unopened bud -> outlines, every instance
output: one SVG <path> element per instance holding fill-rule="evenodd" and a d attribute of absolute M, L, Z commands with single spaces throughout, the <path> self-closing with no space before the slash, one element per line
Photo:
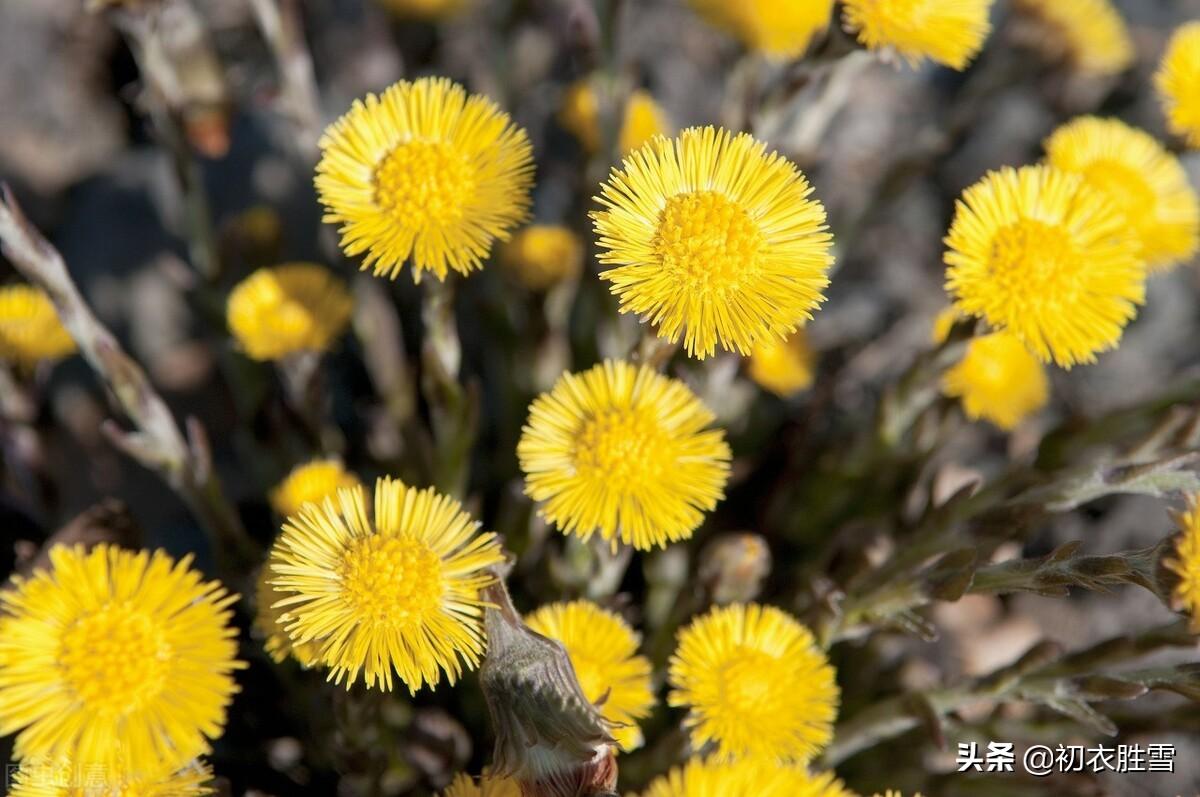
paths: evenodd
<path fill-rule="evenodd" d="M 754 533 L 744 532 L 723 535 L 716 538 L 704 549 L 699 568 L 700 579 L 707 589 L 713 602 L 720 605 L 736 602 L 750 602 L 759 594 L 763 581 L 770 571 L 771 563 L 770 551 L 762 537 Z"/>

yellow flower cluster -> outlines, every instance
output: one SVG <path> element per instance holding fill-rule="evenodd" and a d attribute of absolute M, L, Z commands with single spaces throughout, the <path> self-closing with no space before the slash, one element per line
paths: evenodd
<path fill-rule="evenodd" d="M 55 361 L 76 351 L 75 343 L 60 321 L 52 303 L 42 290 L 26 285 L 10 285 L 0 289 L 0 359 L 27 368 L 41 361 Z"/>
<path fill-rule="evenodd" d="M 247 355 L 257 360 L 277 360 L 305 351 L 324 352 L 345 329 L 352 313 L 353 303 L 343 283 L 324 267 L 309 263 L 290 263 L 273 268 L 259 269 L 232 289 L 227 301 L 227 320 L 231 332 Z"/>

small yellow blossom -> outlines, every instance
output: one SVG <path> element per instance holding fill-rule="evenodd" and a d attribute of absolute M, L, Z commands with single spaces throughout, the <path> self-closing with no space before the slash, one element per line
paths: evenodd
<path fill-rule="evenodd" d="M 769 339 L 758 344 L 754 348 L 749 359 L 749 376 L 761 387 L 781 397 L 786 398 L 808 389 L 813 384 L 816 356 L 809 344 L 804 329 L 799 329 L 784 341 Z"/>
<path fill-rule="evenodd" d="M 672 125 L 665 112 L 647 91 L 639 89 L 631 93 L 626 103 L 621 127 L 618 138 L 618 148 L 622 158 L 656 136 L 669 134 Z"/>
<path fill-rule="evenodd" d="M 995 329 L 1012 333 L 1043 362 L 1053 361 L 1065 368 L 1094 361 L 1096 353 L 1115 348 L 1127 323 L 1136 315 L 1136 306 L 1144 301 L 1146 268 L 1138 253 L 1138 243 L 1122 212 L 1101 193 L 1083 183 L 1081 177 L 1047 166 L 1033 166 L 992 172 L 962 194 L 946 242 L 946 287 L 960 313 L 983 318 Z"/>
<path fill-rule="evenodd" d="M 585 697 L 598 705 L 604 718 L 615 724 L 611 734 L 625 751 L 640 747 L 644 740 L 636 721 L 647 716 L 654 704 L 650 678 L 652 668 L 648 659 L 636 654 L 640 638 L 620 616 L 589 601 L 579 600 L 567 603 L 556 603 L 543 606 L 526 618 L 526 624 L 536 632 L 564 644 Z"/>
<path fill-rule="evenodd" d="M 204 582 L 188 556 L 177 562 L 162 552 L 132 552 L 101 543 L 87 553 L 82 546 L 51 548 L 49 570 L 40 570 L 27 579 L 16 579 L 14 588 L 0 592 L 0 735 L 16 732 L 15 757 L 71 761 L 113 773 L 145 774 L 174 770 L 209 750 L 208 740 L 221 736 L 230 699 L 237 688 L 231 673 L 245 665 L 235 659 L 238 632 L 231 625 L 231 604 L 237 599 L 215 581 Z"/>
<path fill-rule="evenodd" d="M 286 597 L 275 606 L 286 615 L 282 624 L 294 647 L 317 642 L 322 662 L 331 668 L 328 680 L 352 686 L 362 674 L 368 687 L 393 688 L 393 671 L 413 694 L 424 685 L 436 686 L 444 673 L 452 685 L 464 670 L 477 666 L 485 648 L 480 590 L 493 580 L 487 569 L 504 558 L 494 533 L 478 533 L 478 526 L 456 501 L 431 489 L 419 490 L 387 477 L 376 482 L 373 513 L 369 511 L 366 491 L 363 487 L 344 488 L 321 504 L 308 503 L 285 522 L 268 558 L 274 588 Z"/>
<path fill-rule="evenodd" d="M 343 282 L 322 266 L 310 263 L 290 263 L 272 268 L 259 269 L 234 287 L 227 300 L 227 321 L 231 332 L 248 356 L 257 360 L 276 360 L 304 351 L 325 351 L 346 328 L 353 308 L 353 302 Z"/>
<path fill-rule="evenodd" d="M 1120 207 L 1139 239 L 1142 256 L 1152 270 L 1161 270 L 1194 256 L 1200 235 L 1200 205 L 1180 161 L 1150 135 L 1119 120 L 1082 117 L 1059 128 L 1046 140 L 1047 163 L 1064 171 L 1080 174 L 1088 185 L 1098 190 Z"/>
<path fill-rule="evenodd" d="M 505 777 L 495 777 L 485 773 L 481 778 L 476 779 L 460 772 L 443 793 L 441 797 L 522 797 L 521 788 L 515 780 Z"/>
<path fill-rule="evenodd" d="M 527 217 L 533 178 L 532 148 L 527 135 L 494 103 L 482 95 L 470 95 L 460 86 L 444 78 L 423 78 L 394 84 L 378 96 L 370 94 L 327 128 L 320 142 L 321 156 L 315 180 L 318 195 L 326 210 L 324 221 L 340 224 L 342 247 L 349 256 L 364 254 L 363 268 L 395 279 L 410 257 L 415 281 L 429 270 L 441 281 L 451 269 L 465 275 L 481 267 L 496 240 L 507 240 L 511 230 Z"/>
<path fill-rule="evenodd" d="M 1016 0 L 1016 7 L 1045 26 L 1047 48 L 1064 57 L 1080 72 L 1101 75 L 1119 74 L 1133 64 L 1135 54 L 1131 37 L 1124 21 L 1110 0 Z"/>
<path fill-rule="evenodd" d="M 202 797 L 216 793 L 210 785 L 212 774 L 206 764 L 194 763 L 174 771 L 163 770 L 149 776 L 145 774 L 111 773 L 103 767 L 73 765 L 69 759 L 49 759 L 34 757 L 23 761 L 13 776 L 8 797 Z"/>
<path fill-rule="evenodd" d="M 973 420 L 984 419 L 1007 431 L 1016 427 L 1022 420 L 1044 407 L 1049 397 L 1049 382 L 1043 365 L 1012 334 L 997 332 L 970 340 L 963 358 L 944 374 L 941 391 L 947 396 L 960 399 L 966 416 Z"/>
<path fill-rule="evenodd" d="M 564 374 L 550 391 L 534 400 L 517 449 L 527 494 L 540 504 L 539 513 L 565 533 L 587 540 L 596 532 L 615 546 L 618 540 L 643 551 L 689 537 L 722 497 L 729 473 L 730 450 L 721 430 L 708 428 L 715 417 L 682 382 L 665 377 L 645 366 L 639 368 L 623 362 L 608 361 L 580 374 Z"/>
<path fill-rule="evenodd" d="M 630 155 L 602 187 L 598 202 L 605 208 L 593 214 L 602 264 L 610 267 L 600 274 L 620 300 L 620 311 L 636 313 L 656 327 L 658 336 L 674 342 L 682 337 L 688 353 L 701 359 L 713 354 L 717 345 L 746 355 L 759 340 L 785 337 L 806 321 L 821 301 L 832 261 L 823 205 L 809 198 L 812 188 L 794 165 L 750 136 L 707 127 L 687 129 L 677 139 L 656 138 Z"/>
<path fill-rule="evenodd" d="M 262 638 L 265 651 L 274 662 L 282 663 L 291 655 L 303 668 L 309 668 L 318 663 L 320 659 L 320 645 L 316 641 L 294 645 L 284 629 L 285 622 L 290 619 L 285 610 L 275 605 L 289 596 L 276 588 L 271 582 L 273 576 L 268 568 L 263 568 L 257 583 L 254 628 L 257 635 Z"/>
<path fill-rule="evenodd" d="M 434 21 L 444 20 L 452 17 L 463 11 L 468 5 L 468 0 L 378 0 L 384 8 L 401 18 Z"/>
<path fill-rule="evenodd" d="M 1179 530 L 1175 540 L 1173 555 L 1164 559 L 1164 566 L 1178 578 L 1172 593 L 1174 607 L 1190 615 L 1192 633 L 1200 633 L 1200 494 L 1191 498 L 1186 509 L 1176 514 L 1175 519 Z"/>
<path fill-rule="evenodd" d="M 51 361 L 60 359 L 76 351 L 76 344 L 60 321 L 52 303 L 43 290 L 27 285 L 11 285 L 0 288 L 0 358 L 26 368 L 40 361 Z"/>
<path fill-rule="evenodd" d="M 669 679 L 672 689 L 667 700 L 671 706 L 689 708 L 685 726 L 689 729 L 694 749 L 712 742 L 721 757 L 755 756 L 789 762 L 805 762 L 817 754 L 829 743 L 840 698 L 833 669 L 808 630 L 781 609 L 753 604 L 735 604 L 710 611 L 679 632 L 678 648 L 670 660 Z"/>
<path fill-rule="evenodd" d="M 759 51 L 774 59 L 785 60 L 800 56 L 807 50 L 813 38 L 828 27 L 832 18 L 833 0 L 737 0 L 687 0 L 692 9 L 710 24 L 736 37 L 748 49 Z"/>
<path fill-rule="evenodd" d="M 1183 137 L 1192 148 L 1200 147 L 1200 20 L 1185 24 L 1177 29 L 1172 36 L 1154 79 L 1158 91 L 1161 96 L 1170 131 Z"/>
<path fill-rule="evenodd" d="M 582 270 L 583 254 L 583 245 L 576 234 L 566 227 L 557 225 L 532 225 L 519 231 L 501 248 L 501 261 L 528 289 L 537 291 L 546 290 L 561 282 L 577 277 Z"/>
<path fill-rule="evenodd" d="M 285 517 L 296 515 L 304 504 L 311 502 L 320 502 L 327 497 L 333 497 L 340 488 L 357 486 L 361 483 L 356 475 L 346 470 L 343 464 L 338 459 L 318 459 L 296 466 L 270 494 L 270 504 L 278 515 Z"/>
<path fill-rule="evenodd" d="M 750 758 L 744 758 L 731 761 L 693 759 L 652 782 L 641 797 L 854 797 L 832 773 L 811 774 L 801 767 L 781 765 L 773 761 Z"/>
<path fill-rule="evenodd" d="M 914 66 L 925 57 L 961 72 L 980 51 L 990 30 L 989 15 L 993 0 L 845 0 L 845 19 L 849 28 L 856 33 L 860 43 L 872 50 L 890 50 L 896 52 Z"/>
<path fill-rule="evenodd" d="M 557 119 L 562 128 L 573 135 L 579 142 L 584 151 L 590 154 L 598 151 L 601 143 L 600 124 L 599 99 L 590 79 L 585 77 L 577 80 L 567 87 L 561 99 Z"/>

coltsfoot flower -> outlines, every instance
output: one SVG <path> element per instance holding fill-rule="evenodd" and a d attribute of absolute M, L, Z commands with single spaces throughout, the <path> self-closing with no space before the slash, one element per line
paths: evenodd
<path fill-rule="evenodd" d="M 522 797 L 521 789 L 515 780 L 505 777 L 495 777 L 485 773 L 478 780 L 463 773 L 459 773 L 443 793 L 441 797 Z"/>
<path fill-rule="evenodd" d="M 689 537 L 722 497 L 728 477 L 731 454 L 722 430 L 708 428 L 715 416 L 682 382 L 664 377 L 646 366 L 638 367 L 622 362 L 608 361 L 580 374 L 564 374 L 552 389 L 534 400 L 517 449 L 527 494 L 539 503 L 539 512 L 565 534 L 574 534 L 587 541 L 596 532 L 615 546 L 619 541 L 644 551 Z"/>
<path fill-rule="evenodd" d="M 221 736 L 230 699 L 237 690 L 232 673 L 245 665 L 235 659 L 237 643 L 229 606 L 237 599 L 215 581 L 204 582 L 188 556 L 177 562 L 162 552 L 131 552 L 103 543 L 86 553 L 82 546 L 51 548 L 49 570 L 40 570 L 27 579 L 16 579 L 14 588 L 0 592 L 0 735 L 16 732 L 15 757 L 66 762 L 140 777 L 176 769 L 209 750 L 208 740 Z"/>
<path fill-rule="evenodd" d="M 345 329 L 352 313 L 353 302 L 343 282 L 325 267 L 310 263 L 290 263 L 275 267 L 259 269 L 234 287 L 227 300 L 227 320 L 231 333 L 248 356 L 257 360 L 277 360 L 304 351 L 324 352 Z"/>
<path fill-rule="evenodd" d="M 1200 633 L 1200 496 L 1194 496 L 1189 499 L 1188 507 L 1175 516 L 1178 529 L 1172 555 L 1163 560 L 1164 566 L 1175 575 L 1172 597 L 1174 608 L 1190 615 L 1192 633 Z"/>
<path fill-rule="evenodd" d="M 740 0 L 736 3 L 725 0 L 688 0 L 690 6 L 710 24 L 736 37 L 747 48 L 781 60 L 791 59 L 802 55 L 815 35 L 823 31 L 829 26 L 832 16 L 833 0 L 805 0 L 799 3 L 792 0 Z"/>
<path fill-rule="evenodd" d="M 632 92 L 626 102 L 621 126 L 618 136 L 618 149 L 623 158 L 656 136 L 669 134 L 672 125 L 665 112 L 649 92 L 639 89 Z"/>
<path fill-rule="evenodd" d="M 735 604 L 710 611 L 682 630 L 669 667 L 669 705 L 689 709 L 685 722 L 695 749 L 714 742 L 719 758 L 751 756 L 790 762 L 807 762 L 830 742 L 840 696 L 834 671 L 809 631 L 786 612 L 774 607 L 751 604 Z"/>
<path fill-rule="evenodd" d="M 42 361 L 55 361 L 76 352 L 75 342 L 62 324 L 51 301 L 42 290 L 28 285 L 11 285 L 0 288 L 0 358 L 26 368 Z"/>
<path fill-rule="evenodd" d="M 274 577 L 270 583 L 286 597 L 274 605 L 285 614 L 284 629 L 294 646 L 319 643 L 321 662 L 330 667 L 329 680 L 352 686 L 361 675 L 368 686 L 391 690 L 395 673 L 413 694 L 424 685 L 437 686 L 443 674 L 452 685 L 463 671 L 477 666 L 484 651 L 480 590 L 494 579 L 486 570 L 503 559 L 495 534 L 478 532 L 478 526 L 455 500 L 430 489 L 418 490 L 392 478 L 381 478 L 375 484 L 373 516 L 363 487 L 345 488 L 321 504 L 307 504 L 285 522 L 267 561 Z"/>
<path fill-rule="evenodd" d="M 1083 116 L 1059 128 L 1045 142 L 1047 162 L 1058 169 L 1081 175 L 1086 183 L 1099 191 L 1120 207 L 1138 236 L 1142 256 L 1151 270 L 1161 270 L 1192 257 L 1196 253 L 1200 231 L 1200 206 L 1180 161 L 1150 135 L 1119 120 Z"/>
<path fill-rule="evenodd" d="M 216 793 L 209 784 L 212 778 L 211 770 L 205 764 L 197 762 L 175 770 L 163 770 L 153 774 L 112 772 L 102 767 L 74 765 L 69 759 L 47 759 L 34 757 L 23 761 L 12 777 L 8 797 L 202 797 Z"/>
<path fill-rule="evenodd" d="M 620 616 L 589 601 L 578 600 L 543 606 L 526 618 L 526 624 L 534 631 L 562 643 L 566 649 L 581 688 L 587 699 L 598 705 L 603 717 L 613 723 L 612 735 L 624 751 L 640 747 L 644 740 L 636 721 L 647 716 L 654 704 L 650 678 L 652 668 L 648 659 L 636 654 L 640 639 Z"/>
<path fill-rule="evenodd" d="M 361 482 L 356 475 L 346 470 L 343 464 L 337 459 L 317 459 L 294 467 L 280 484 L 272 490 L 269 497 L 271 505 L 277 514 L 284 517 L 296 515 L 304 504 L 311 502 L 320 502 L 335 495 L 339 489 L 358 486 Z"/>
<path fill-rule="evenodd" d="M 1136 306 L 1144 301 L 1146 268 L 1138 253 L 1139 245 L 1122 212 L 1101 193 L 1083 183 L 1081 178 L 1046 165 L 993 171 L 963 193 L 946 240 L 947 289 L 960 313 L 983 318 L 995 329 L 1012 333 L 1041 360 L 1068 368 L 1077 363 L 1094 362 L 1096 353 L 1115 348 L 1127 323 L 1136 315 Z"/>
<path fill-rule="evenodd" d="M 744 758 L 729 762 L 693 759 L 653 781 L 641 797 L 854 797 L 832 773 L 813 774 L 798 766 L 782 766 L 772 761 Z"/>
<path fill-rule="evenodd" d="M 993 0 L 845 0 L 845 19 L 849 28 L 856 33 L 859 42 L 872 50 L 890 50 L 897 53 L 914 66 L 926 58 L 960 71 L 980 52 L 990 30 L 989 15 Z"/>
<path fill-rule="evenodd" d="M 601 141 L 600 130 L 600 112 L 599 99 L 590 78 L 585 77 L 577 80 L 566 87 L 561 98 L 556 118 L 560 126 L 575 137 L 584 151 L 590 154 L 599 150 Z"/>
<path fill-rule="evenodd" d="M 821 301 L 832 261 L 823 205 L 809 198 L 812 188 L 794 165 L 750 136 L 707 127 L 686 129 L 677 139 L 657 138 L 631 154 L 610 176 L 597 200 L 605 209 L 592 214 L 600 248 L 599 261 L 610 267 L 600 274 L 620 300 L 620 311 L 638 314 L 657 327 L 657 335 L 676 343 L 682 335 L 688 353 L 702 359 L 714 353 L 717 344 L 745 355 L 761 340 L 785 337 L 808 319 Z"/>
<path fill-rule="evenodd" d="M 282 663 L 290 656 L 306 669 L 318 664 L 320 660 L 320 645 L 316 641 L 294 645 L 284 629 L 284 623 L 288 616 L 285 611 L 276 605 L 289 596 L 280 591 L 271 583 L 273 576 L 268 567 L 264 567 L 259 576 L 256 587 L 254 630 L 263 641 L 263 646 L 269 657 L 276 663 Z"/>
<path fill-rule="evenodd" d="M 470 95 L 460 86 L 442 77 L 396 82 L 379 96 L 370 93 L 327 129 L 320 142 L 322 155 L 314 182 L 326 211 L 324 221 L 340 224 L 342 249 L 350 256 L 365 254 L 362 267 L 396 279 L 406 261 L 411 259 L 414 281 L 429 270 L 441 281 L 451 269 L 465 275 L 481 267 L 496 240 L 507 240 L 511 230 L 527 217 L 533 178 L 532 148 L 527 135 L 495 103 L 481 95 Z"/>
<path fill-rule="evenodd" d="M 531 290 L 545 290 L 561 282 L 577 277 L 582 270 L 583 254 L 583 245 L 576 234 L 566 227 L 558 225 L 531 225 L 519 231 L 501 248 L 501 261 L 520 282 Z"/>
<path fill-rule="evenodd" d="M 1122 72 L 1132 64 L 1135 56 L 1132 40 L 1124 20 L 1109 0 L 1016 0 L 1016 7 L 1045 27 L 1045 48 L 1054 54 L 1063 57 L 1078 71 L 1098 75 L 1110 75 Z"/>
<path fill-rule="evenodd" d="M 1200 20 L 1180 26 L 1173 34 L 1154 78 L 1156 87 L 1161 97 L 1171 132 L 1183 137 L 1192 148 L 1200 147 Z"/>
<path fill-rule="evenodd" d="M 769 339 L 757 344 L 750 355 L 748 372 L 752 380 L 761 387 L 783 398 L 789 397 L 808 389 L 814 381 L 816 356 L 809 344 L 804 329 L 799 329 L 785 340 Z"/>

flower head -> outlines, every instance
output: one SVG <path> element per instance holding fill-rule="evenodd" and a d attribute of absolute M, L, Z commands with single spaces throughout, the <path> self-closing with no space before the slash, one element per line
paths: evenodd
<path fill-rule="evenodd" d="M 1182 25 L 1172 36 L 1154 79 L 1163 103 L 1169 128 L 1172 132 L 1185 138 L 1191 147 L 1200 147 L 1200 20 Z"/>
<path fill-rule="evenodd" d="M 735 604 L 712 610 L 682 630 L 669 668 L 669 704 L 690 709 L 684 725 L 690 730 L 693 748 L 714 742 L 721 757 L 754 756 L 790 761 L 807 761 L 829 743 L 840 697 L 834 672 L 809 631 L 781 609 L 755 604 Z"/>
<path fill-rule="evenodd" d="M 343 283 L 323 266 L 309 263 L 290 263 L 272 268 L 259 269 L 234 287 L 227 300 L 227 320 L 231 332 L 248 356 L 258 360 L 277 360 L 302 351 L 325 351 L 346 328 L 353 308 L 353 302 Z"/>
<path fill-rule="evenodd" d="M 175 769 L 208 750 L 208 741 L 221 735 L 231 695 L 237 690 L 232 673 L 244 665 L 236 659 L 236 629 L 232 627 L 230 605 L 237 599 L 216 582 L 204 582 L 187 557 L 177 562 L 162 552 L 131 552 L 103 543 L 86 553 L 82 546 L 51 548 L 51 565 L 0 594 L 0 735 L 17 731 L 15 757 L 65 760 L 138 776 Z"/>
<path fill-rule="evenodd" d="M 463 773 L 459 773 L 443 793 L 441 797 L 522 797 L 521 789 L 515 780 L 505 777 L 497 777 L 485 774 L 477 780 Z"/>
<path fill-rule="evenodd" d="M 339 459 L 317 459 L 294 467 L 280 484 L 270 492 L 270 504 L 278 515 L 285 517 L 296 515 L 304 504 L 311 502 L 321 502 L 327 497 L 334 496 L 340 488 L 354 487 L 361 483 L 356 475 L 346 470 Z"/>
<path fill-rule="evenodd" d="M 759 386 L 781 397 L 786 398 L 808 389 L 814 381 L 815 354 L 808 343 L 807 335 L 803 329 L 799 329 L 785 340 L 768 339 L 755 345 L 749 360 L 749 375 Z"/>
<path fill-rule="evenodd" d="M 0 288 L 0 359 L 9 361 L 25 368 L 43 360 L 57 360 L 74 352 L 76 348 L 74 341 L 62 324 L 51 301 L 42 290 L 28 285 L 11 285 Z"/>
<path fill-rule="evenodd" d="M 1150 135 L 1119 120 L 1082 117 L 1059 128 L 1046 141 L 1047 162 L 1058 169 L 1081 175 L 1085 183 L 1102 193 L 1122 210 L 1140 242 L 1141 254 L 1151 269 L 1164 268 L 1189 258 L 1196 252 L 1200 235 L 1200 205 L 1180 162 Z"/>
<path fill-rule="evenodd" d="M 410 257 L 416 281 L 426 269 L 442 280 L 450 268 L 465 275 L 481 267 L 495 240 L 507 240 L 510 230 L 527 217 L 533 173 L 532 150 L 527 135 L 494 102 L 480 95 L 468 95 L 463 88 L 442 77 L 398 82 L 379 95 L 369 94 L 329 127 L 320 141 L 322 156 L 314 183 L 326 211 L 324 221 L 341 224 L 342 246 L 348 255 L 366 254 L 362 267 L 394 279 Z"/>
<path fill-rule="evenodd" d="M 424 685 L 437 686 L 443 671 L 453 684 L 464 669 L 477 666 L 484 649 L 479 591 L 493 579 L 485 569 L 503 560 L 495 534 L 478 534 L 478 526 L 456 501 L 431 489 L 418 490 L 390 478 L 381 478 L 375 485 L 373 517 L 363 487 L 343 488 L 320 504 L 307 504 L 286 521 L 269 557 L 273 586 L 286 597 L 274 605 L 284 613 L 283 627 L 294 646 L 318 642 L 322 662 L 331 668 L 329 679 L 352 686 L 361 674 L 368 685 L 391 690 L 394 672 L 413 694 Z"/>
<path fill-rule="evenodd" d="M 859 42 L 872 50 L 891 49 L 914 65 L 926 58 L 960 71 L 979 53 L 990 30 L 989 13 L 993 0 L 845 0 L 845 17 L 848 27 L 856 32 Z"/>
<path fill-rule="evenodd" d="M 960 312 L 985 319 L 994 328 L 1012 333 L 1043 362 L 1053 361 L 1064 367 L 1094 361 L 1096 353 L 1113 348 L 1144 298 L 1145 268 L 1137 253 L 1138 244 L 1119 209 L 1078 177 L 1044 165 L 992 172 L 963 193 L 946 240 L 947 288 Z"/>
<path fill-rule="evenodd" d="M 831 238 L 825 231 L 825 211 L 819 202 L 808 199 L 812 188 L 794 165 L 750 136 L 709 128 L 690 128 L 675 139 L 656 138 L 626 158 L 620 168 L 614 169 L 597 199 L 605 209 L 592 214 L 601 250 L 599 261 L 611 267 L 601 274 L 621 301 L 620 311 L 640 314 L 658 327 L 657 334 L 675 343 L 683 335 L 687 352 L 702 359 L 712 354 L 717 344 L 746 355 L 759 340 L 785 337 L 811 316 L 828 284 Z"/>
<path fill-rule="evenodd" d="M 263 641 L 264 648 L 270 658 L 277 663 L 282 663 L 290 656 L 306 669 L 320 662 L 320 645 L 316 642 L 293 644 L 283 627 L 289 617 L 284 610 L 276 605 L 289 596 L 276 588 L 271 582 L 273 576 L 268 568 L 263 568 L 257 581 L 254 630 Z"/>
<path fill-rule="evenodd" d="M 1109 0 L 1016 0 L 1017 7 L 1045 27 L 1047 49 L 1064 57 L 1080 72 L 1101 75 L 1119 74 L 1133 63 L 1135 53 L 1127 26 L 1117 10 Z"/>
<path fill-rule="evenodd" d="M 853 797 L 831 773 L 813 775 L 798 766 L 782 766 L 770 761 L 744 758 L 732 761 L 693 759 L 652 782 L 642 797 Z"/>
<path fill-rule="evenodd" d="M 506 267 L 530 290 L 545 290 L 561 282 L 578 276 L 582 268 L 583 254 L 583 244 L 569 228 L 557 225 L 532 225 L 517 232 L 501 251 L 501 258 Z"/>
<path fill-rule="evenodd" d="M 23 761 L 13 775 L 9 797 L 202 797 L 215 793 L 209 784 L 213 776 L 207 765 L 197 762 L 175 770 L 159 770 L 151 774 L 110 773 L 107 769 L 73 764 L 69 759 L 49 759 L 34 757 Z"/>
<path fill-rule="evenodd" d="M 526 493 L 541 504 L 540 513 L 566 533 L 573 533 L 586 540 L 596 531 L 615 546 L 617 540 L 643 550 L 687 538 L 723 496 L 731 454 L 722 431 L 708 428 L 715 417 L 683 383 L 660 375 L 645 365 L 639 368 L 623 362 L 608 361 L 580 374 L 564 374 L 550 391 L 534 400 L 516 452 L 526 479 Z"/>
<path fill-rule="evenodd" d="M 527 625 L 536 632 L 564 644 L 585 697 L 599 706 L 603 717 L 614 724 L 612 735 L 624 751 L 640 747 L 644 739 L 635 721 L 648 715 L 655 702 L 650 681 L 651 665 L 648 659 L 636 653 L 640 638 L 620 616 L 589 601 L 579 600 L 567 603 L 556 603 L 543 606 L 526 618 Z"/>
<path fill-rule="evenodd" d="M 559 125 L 574 136 L 586 153 L 594 153 L 600 149 L 599 99 L 590 79 L 585 77 L 577 80 L 566 88 L 561 98 L 557 118 Z"/>
<path fill-rule="evenodd" d="M 833 0 L 806 0 L 802 3 L 791 0 L 740 0 L 736 3 L 725 0 L 687 0 L 692 8 L 710 24 L 738 38 L 746 48 L 762 52 L 773 59 L 788 60 L 802 55 L 816 34 L 826 29 L 831 22 Z"/>
<path fill-rule="evenodd" d="M 1175 608 L 1189 614 L 1191 618 L 1191 629 L 1193 633 L 1200 633 L 1200 495 L 1191 497 L 1187 508 L 1176 515 L 1176 522 L 1179 530 L 1175 540 L 1173 556 L 1164 559 L 1164 566 L 1175 575 L 1172 597 Z"/>
<path fill-rule="evenodd" d="M 665 112 L 647 91 L 639 89 L 631 93 L 626 103 L 622 123 L 618 137 L 618 150 L 624 157 L 656 136 L 668 134 L 671 123 Z"/>

